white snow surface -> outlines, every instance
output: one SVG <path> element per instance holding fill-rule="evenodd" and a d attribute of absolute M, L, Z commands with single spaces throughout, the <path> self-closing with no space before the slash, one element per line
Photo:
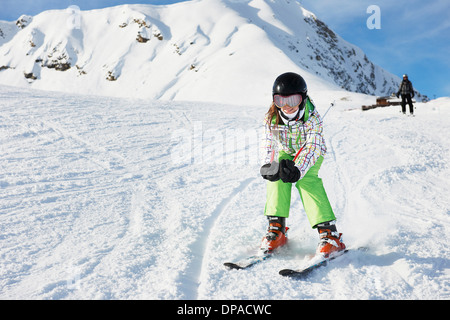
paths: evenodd
<path fill-rule="evenodd" d="M 315 250 L 318 239 L 317 231 L 310 228 L 298 196 L 294 191 L 289 226 L 289 244 L 271 259 L 248 270 L 227 270 L 222 263 L 252 253 L 259 245 L 268 223 L 263 215 L 266 182 L 259 176 L 258 152 L 261 124 L 268 105 L 241 106 L 212 103 L 144 100 L 69 94 L 1 86 L 0 91 L 0 299 L 369 299 L 450 299 L 449 228 L 449 131 L 450 97 L 416 104 L 415 118 L 399 114 L 399 106 L 362 111 L 359 106 L 375 102 L 373 96 L 333 90 L 310 92 L 321 115 L 326 113 L 331 101 L 336 102 L 323 119 L 328 151 L 320 173 L 338 220 L 338 228 L 349 248 L 367 247 L 369 251 L 350 251 L 301 282 L 278 276 L 279 269 L 301 267 Z"/>

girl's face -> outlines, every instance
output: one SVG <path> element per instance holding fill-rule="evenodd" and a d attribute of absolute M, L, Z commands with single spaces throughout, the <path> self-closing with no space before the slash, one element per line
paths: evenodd
<path fill-rule="evenodd" d="M 287 105 L 286 105 L 281 108 L 281 109 L 284 113 L 288 114 L 292 114 L 298 111 L 299 106 L 293 107 L 291 107 Z"/>

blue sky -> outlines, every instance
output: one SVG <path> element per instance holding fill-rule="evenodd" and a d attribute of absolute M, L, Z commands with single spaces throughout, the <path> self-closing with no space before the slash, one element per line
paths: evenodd
<path fill-rule="evenodd" d="M 360 47 L 372 61 L 392 73 L 401 77 L 404 72 L 408 74 L 416 89 L 432 98 L 450 95 L 450 21 L 448 17 L 450 13 L 450 0 L 396 0 L 298 0 L 304 7 L 312 12 L 338 34 L 348 41 Z M 129 3 L 169 4 L 183 1 L 169 0 L 138 0 L 134 1 L 116 0 L 0 0 L 0 20 L 14 21 L 22 14 L 35 15 L 45 10 L 52 9 L 64 9 L 71 5 L 77 5 L 83 10 L 99 8 Z M 374 11 L 367 12 L 368 7 L 375 4 L 379 9 L 379 29 L 368 29 L 367 20 L 373 17 Z"/>

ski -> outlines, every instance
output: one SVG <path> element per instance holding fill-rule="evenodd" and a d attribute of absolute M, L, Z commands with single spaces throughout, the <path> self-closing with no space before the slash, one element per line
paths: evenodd
<path fill-rule="evenodd" d="M 235 262 L 225 262 L 224 265 L 225 266 L 231 269 L 238 269 L 238 270 L 242 269 L 246 269 L 251 267 L 258 263 L 259 263 L 268 259 L 272 256 L 272 253 L 263 253 L 259 254 L 256 254 L 242 259 Z"/>
<path fill-rule="evenodd" d="M 344 254 L 350 250 L 347 249 L 345 250 L 340 252 L 336 255 L 333 256 L 329 258 L 322 258 L 318 261 L 311 262 L 313 263 L 305 268 L 293 270 L 295 269 L 284 269 L 279 271 L 279 274 L 283 276 L 298 279 L 303 279 L 307 277 L 310 273 L 319 268 L 323 266 L 325 266 L 332 260 L 343 255 Z"/>

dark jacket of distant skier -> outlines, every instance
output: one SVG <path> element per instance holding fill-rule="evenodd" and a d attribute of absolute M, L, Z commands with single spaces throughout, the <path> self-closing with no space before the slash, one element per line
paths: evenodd
<path fill-rule="evenodd" d="M 402 105 L 402 113 L 405 114 L 406 112 L 406 102 L 408 102 L 411 116 L 414 112 L 414 108 L 412 103 L 412 99 L 414 96 L 414 90 L 411 81 L 409 80 L 407 75 L 403 75 L 403 80 L 400 85 L 398 91 L 396 95 L 398 98 L 400 94 L 402 98 L 401 107 Z"/>

